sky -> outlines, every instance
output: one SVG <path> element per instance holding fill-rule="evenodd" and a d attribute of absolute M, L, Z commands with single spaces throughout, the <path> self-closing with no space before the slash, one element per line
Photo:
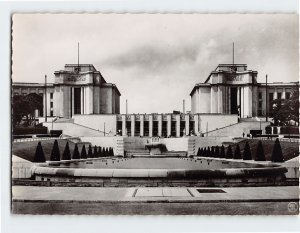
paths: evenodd
<path fill-rule="evenodd" d="M 12 78 L 14 82 L 44 82 L 44 76 L 47 74 L 49 82 L 54 82 L 54 71 L 62 70 L 65 64 L 77 63 L 77 43 L 80 42 L 80 64 L 93 64 L 101 73 L 107 82 L 116 84 L 121 94 L 121 113 L 125 113 L 125 103 L 128 98 L 128 113 L 166 113 L 182 109 L 183 98 L 186 102 L 185 109 L 190 111 L 190 93 L 195 84 L 204 82 L 212 70 L 222 63 L 232 63 L 232 43 L 235 42 L 235 63 L 247 64 L 249 70 L 258 70 L 258 82 L 264 82 L 266 73 L 270 82 L 285 82 L 298 81 L 299 70 L 298 16 L 294 14 L 14 14 L 12 20 Z"/>

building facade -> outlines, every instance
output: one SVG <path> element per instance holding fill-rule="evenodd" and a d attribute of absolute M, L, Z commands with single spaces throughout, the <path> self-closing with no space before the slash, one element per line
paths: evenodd
<path fill-rule="evenodd" d="M 43 113 L 38 113 L 38 116 L 45 116 L 47 110 L 47 116 L 52 116 L 66 118 L 70 118 L 74 115 L 89 114 L 116 114 L 120 113 L 120 98 L 121 94 L 115 84 L 107 83 L 99 71 L 97 71 L 93 65 L 89 65 L 82 64 L 78 65 L 70 64 L 66 64 L 64 70 L 56 71 L 54 72 L 55 78 L 55 82 L 47 85 L 39 83 L 12 83 L 13 91 L 13 95 L 26 95 L 31 93 L 35 93 L 43 96 L 44 109 Z"/>
<path fill-rule="evenodd" d="M 257 71 L 248 70 L 246 64 L 221 64 L 213 71 L 212 71 L 204 83 L 200 83 L 196 84 L 190 94 L 191 98 L 191 113 L 209 113 L 232 114 L 236 114 L 242 118 L 246 118 L 260 116 L 266 116 L 266 108 L 270 112 L 272 105 L 272 101 L 276 99 L 281 99 L 290 98 L 293 88 L 299 88 L 299 82 L 289 83 L 257 83 Z"/>

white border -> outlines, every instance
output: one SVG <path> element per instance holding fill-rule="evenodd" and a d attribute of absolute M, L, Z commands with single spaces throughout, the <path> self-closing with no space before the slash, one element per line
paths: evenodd
<path fill-rule="evenodd" d="M 196 232 L 228 231 L 232 232 L 237 231 L 269 231 L 273 232 L 280 231 L 299 231 L 300 227 L 300 218 L 294 217 L 255 217 L 251 216 L 241 217 L 235 216 L 231 217 L 213 216 L 154 216 L 150 217 L 134 216 L 30 216 L 15 215 L 13 217 L 10 213 L 10 142 L 10 52 L 11 14 L 15 12 L 62 12 L 66 13 L 71 12 L 115 12 L 122 13 L 126 12 L 139 13 L 145 12 L 150 13 L 168 13 L 166 12 L 178 13 L 182 12 L 189 13 L 194 13 L 198 12 L 205 13 L 222 13 L 226 12 L 245 13 L 299 13 L 299 5 L 298 0 L 206 0 L 196 0 L 136 1 L 125 0 L 123 1 L 95 1 L 91 2 L 77 1 L 61 1 L 57 2 L 41 1 L 27 2 L 22 0 L 21 2 L 0 2 L 0 94 L 1 92 L 0 137 L 1 189 L 1 226 L 2 232 L 28 232 L 51 233 L 70 232 L 74 233 L 91 232 L 187 232 L 193 231 Z"/>

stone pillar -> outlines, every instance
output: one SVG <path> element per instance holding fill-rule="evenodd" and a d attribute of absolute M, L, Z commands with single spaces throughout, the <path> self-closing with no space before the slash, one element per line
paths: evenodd
<path fill-rule="evenodd" d="M 158 136 L 161 137 L 162 135 L 162 114 L 159 114 L 158 117 Z"/>
<path fill-rule="evenodd" d="M 176 137 L 180 137 L 180 115 L 176 115 Z"/>
<path fill-rule="evenodd" d="M 190 134 L 189 129 L 189 123 L 190 117 L 189 119 L 189 114 L 186 114 L 185 117 L 185 134 L 188 136 Z"/>
<path fill-rule="evenodd" d="M 274 95 L 273 99 L 276 100 L 278 98 L 277 95 L 278 97 L 277 92 L 277 88 L 275 86 Z"/>
<path fill-rule="evenodd" d="M 171 135 L 171 122 L 172 118 L 171 120 L 171 114 L 168 114 L 167 117 L 167 137 Z"/>
<path fill-rule="evenodd" d="M 84 114 L 84 96 L 83 91 L 84 91 L 83 87 L 80 88 L 81 92 L 81 114 Z"/>
<path fill-rule="evenodd" d="M 144 136 L 144 115 L 140 115 L 140 136 Z"/>
<path fill-rule="evenodd" d="M 282 99 L 286 99 L 286 90 L 287 89 L 283 88 L 282 97 Z"/>
<path fill-rule="evenodd" d="M 126 115 L 122 115 L 122 136 L 126 136 Z"/>
<path fill-rule="evenodd" d="M 134 137 L 135 135 L 135 116 L 133 113 L 131 116 L 131 136 Z"/>
<path fill-rule="evenodd" d="M 197 136 L 199 136 L 199 116 L 200 115 L 196 114 L 194 116 L 194 131 Z"/>
<path fill-rule="evenodd" d="M 149 137 L 152 137 L 153 135 L 153 116 L 151 113 L 149 116 Z"/>
<path fill-rule="evenodd" d="M 71 89 L 72 96 L 71 97 L 72 99 L 71 104 L 72 102 L 71 108 L 72 116 L 74 116 L 74 89 L 72 86 Z"/>

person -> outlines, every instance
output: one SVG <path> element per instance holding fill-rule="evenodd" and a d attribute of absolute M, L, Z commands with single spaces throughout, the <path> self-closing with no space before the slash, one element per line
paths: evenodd
<path fill-rule="evenodd" d="M 242 135 L 243 135 L 243 139 L 245 135 L 244 131 Z"/>

